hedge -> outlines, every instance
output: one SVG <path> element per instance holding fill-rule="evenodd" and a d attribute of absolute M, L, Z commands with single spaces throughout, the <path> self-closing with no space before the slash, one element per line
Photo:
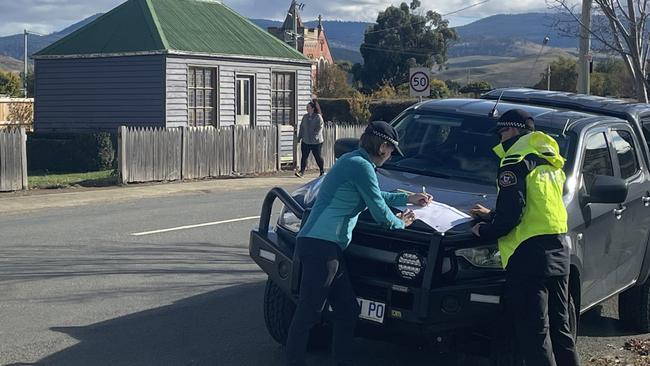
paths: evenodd
<path fill-rule="evenodd" d="M 115 169 L 117 164 L 116 153 L 117 139 L 116 134 L 100 133 L 32 133 L 27 136 L 27 158 L 29 171 L 42 171 L 68 173 L 95 171 Z"/>
<path fill-rule="evenodd" d="M 335 123 L 357 123 L 356 118 L 350 113 L 350 99 L 344 98 L 339 99 L 318 99 L 323 115 L 324 121 L 331 121 Z M 405 109 L 417 102 L 416 100 L 377 100 L 370 102 L 370 121 L 381 120 L 389 122 Z M 366 123 L 369 121 L 360 121 L 360 123 Z"/>
<path fill-rule="evenodd" d="M 403 111 L 409 107 L 417 102 L 416 100 L 380 100 L 371 102 L 370 109 L 371 114 L 370 121 L 377 121 L 379 120 L 389 122 L 399 115 Z"/>

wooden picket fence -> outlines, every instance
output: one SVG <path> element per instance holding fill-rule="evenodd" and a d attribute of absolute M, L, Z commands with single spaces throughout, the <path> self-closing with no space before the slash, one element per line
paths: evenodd
<path fill-rule="evenodd" d="M 334 147 L 335 141 L 340 138 L 359 138 L 366 128 L 366 125 L 333 125 L 324 127 L 323 133 L 324 141 L 322 148 L 322 155 L 324 162 L 324 167 L 327 169 L 332 167 L 335 162 Z M 308 161 L 306 170 L 313 169 L 317 169 L 318 167 L 311 153 Z M 301 152 L 298 146 L 296 157 L 296 165 L 299 166 L 301 157 Z"/>
<path fill-rule="evenodd" d="M 24 127 L 14 129 L 0 130 L 0 192 L 23 190 L 28 189 L 27 161 L 26 154 L 26 132 Z"/>
<path fill-rule="evenodd" d="M 124 183 L 194 179 L 274 172 L 278 170 L 280 163 L 278 155 L 279 136 L 277 126 L 257 126 L 253 128 L 242 126 L 230 126 L 219 128 L 210 127 L 160 128 L 120 128 L 118 147 L 120 180 Z"/>

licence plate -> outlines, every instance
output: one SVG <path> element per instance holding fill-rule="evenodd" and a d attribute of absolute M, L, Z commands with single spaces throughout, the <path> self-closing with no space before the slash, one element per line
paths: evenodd
<path fill-rule="evenodd" d="M 359 318 L 379 323 L 383 323 L 386 307 L 384 303 L 379 302 L 365 299 L 361 298 L 357 298 L 358 303 L 361 309 L 360 311 Z"/>

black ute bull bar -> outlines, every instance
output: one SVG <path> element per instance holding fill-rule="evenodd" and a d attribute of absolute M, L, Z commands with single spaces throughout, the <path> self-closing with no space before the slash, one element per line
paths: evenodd
<path fill-rule="evenodd" d="M 274 187 L 267 194 L 262 205 L 258 231 L 251 232 L 251 255 L 267 274 L 273 279 L 281 283 L 277 284 L 296 299 L 300 281 L 300 264 L 296 255 L 280 248 L 279 238 L 273 232 L 269 232 L 271 215 L 274 202 L 277 198 L 284 204 L 287 209 L 304 222 L 309 215 L 310 209 L 302 207 L 291 195 L 282 188 Z M 448 251 L 485 245 L 485 242 L 480 241 L 470 232 L 457 232 L 452 231 L 445 233 L 432 232 L 426 234 L 430 236 L 427 265 L 424 271 L 422 285 L 417 291 L 421 294 L 417 308 L 419 317 L 426 318 L 428 313 L 430 298 L 427 293 L 439 284 L 440 276 L 435 275 L 436 271 L 440 272 L 442 265 L 441 257 Z M 263 241 L 262 246 L 268 247 L 284 257 L 272 266 L 280 267 L 285 266 L 284 270 L 263 265 L 257 258 L 259 253 L 253 253 L 253 243 Z M 372 229 L 383 230 L 378 224 L 363 223 L 364 230 Z M 276 273 L 280 273 L 278 279 Z"/>

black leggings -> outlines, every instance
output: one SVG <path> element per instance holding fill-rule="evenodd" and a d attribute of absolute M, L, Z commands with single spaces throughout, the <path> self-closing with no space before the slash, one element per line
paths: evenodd
<path fill-rule="evenodd" d="M 319 168 L 321 175 L 324 171 L 324 161 L 321 155 L 322 143 L 318 144 L 307 144 L 301 141 L 301 155 L 300 172 L 303 174 L 307 166 L 307 162 L 310 151 L 314 157 Z"/>
<path fill-rule="evenodd" d="M 321 321 L 321 314 L 328 302 L 333 307 L 333 352 L 338 365 L 344 365 L 350 362 L 351 354 L 350 350 L 357 318 L 359 313 L 359 308 L 340 247 L 336 243 L 317 239 L 303 237 L 298 239 L 297 248 L 302 265 L 302 274 L 298 304 L 290 327 L 286 346 L 287 356 L 287 366 L 303 366 L 310 331 L 312 327 Z"/>

